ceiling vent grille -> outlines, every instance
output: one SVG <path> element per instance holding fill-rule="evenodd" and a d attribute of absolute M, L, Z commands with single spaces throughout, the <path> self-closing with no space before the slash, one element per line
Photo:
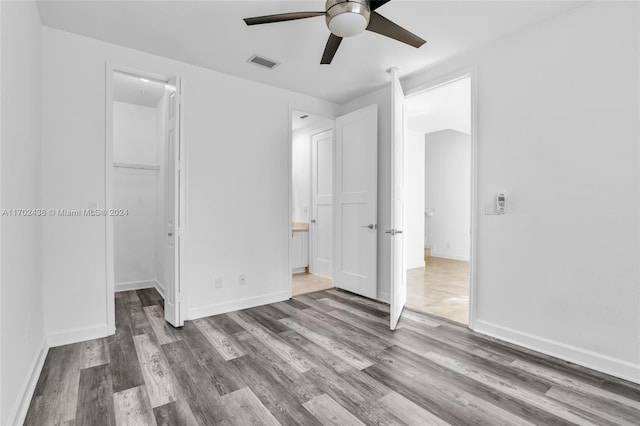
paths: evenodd
<path fill-rule="evenodd" d="M 279 65 L 279 63 L 275 61 L 256 55 L 254 55 L 249 58 L 248 62 L 251 63 L 270 69 L 272 69 Z"/>

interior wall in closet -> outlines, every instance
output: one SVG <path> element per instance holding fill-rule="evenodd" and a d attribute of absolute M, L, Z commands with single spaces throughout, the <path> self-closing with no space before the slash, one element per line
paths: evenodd
<path fill-rule="evenodd" d="M 156 287 L 163 294 L 165 272 L 164 251 L 166 214 L 164 206 L 165 191 L 164 178 L 164 148 L 166 90 L 163 84 L 156 82 L 146 82 L 131 76 L 121 76 L 115 79 L 116 87 L 113 109 L 113 163 L 113 205 L 115 209 L 126 209 L 127 214 L 114 217 L 114 255 L 116 292 L 135 288 Z"/>

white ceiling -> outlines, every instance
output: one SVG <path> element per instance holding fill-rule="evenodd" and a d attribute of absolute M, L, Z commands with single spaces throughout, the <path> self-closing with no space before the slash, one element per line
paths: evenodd
<path fill-rule="evenodd" d="M 44 25 L 170 58 L 340 103 L 347 101 L 379 87 L 388 81 L 387 68 L 398 67 L 406 75 L 580 5 L 581 1 L 421 1 L 393 0 L 378 9 L 379 13 L 427 40 L 427 44 L 417 49 L 374 33 L 369 32 L 344 40 L 331 65 L 319 64 L 329 33 L 323 17 L 247 27 L 241 19 L 245 17 L 299 11 L 323 11 L 325 2 L 321 0 L 311 1 L 102 1 L 94 0 L 72 1 L 40 0 L 38 4 L 42 21 Z M 245 62 L 254 53 L 282 63 L 272 71 Z"/>
<path fill-rule="evenodd" d="M 454 82 L 408 98 L 406 102 L 408 119 L 408 128 L 413 131 L 424 134 L 450 129 L 470 135 L 470 116 L 471 112 L 470 91 L 470 78 L 465 78 Z"/>
<path fill-rule="evenodd" d="M 312 114 L 307 113 L 302 111 L 292 111 L 292 130 L 295 131 L 305 128 L 327 129 L 332 127 L 333 121 L 330 119 L 320 116 Z M 306 114 L 307 118 L 300 118 Z"/>
<path fill-rule="evenodd" d="M 165 84 L 160 82 L 142 78 L 118 72 L 114 72 L 114 100 L 117 101 L 155 108 L 165 93 Z"/>

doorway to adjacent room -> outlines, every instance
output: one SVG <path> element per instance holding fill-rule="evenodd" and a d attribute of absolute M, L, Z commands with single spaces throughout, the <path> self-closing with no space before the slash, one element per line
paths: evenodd
<path fill-rule="evenodd" d="M 469 323 L 471 233 L 472 144 L 471 137 L 471 76 L 466 76 L 426 89 L 406 98 L 407 127 L 405 140 L 406 148 L 405 179 L 406 191 L 406 236 L 405 263 L 407 271 L 407 307 L 442 317 L 465 325 Z"/>

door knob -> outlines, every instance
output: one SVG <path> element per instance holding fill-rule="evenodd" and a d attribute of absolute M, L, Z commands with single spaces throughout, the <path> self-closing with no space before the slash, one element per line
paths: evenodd
<path fill-rule="evenodd" d="M 400 234 L 404 232 L 401 230 L 391 229 L 384 232 L 393 236 L 397 234 Z"/>
<path fill-rule="evenodd" d="M 372 230 L 377 228 L 375 224 L 370 224 L 368 225 L 361 226 L 364 228 L 367 228 Z"/>
<path fill-rule="evenodd" d="M 316 220 L 315 219 L 311 219 L 310 222 L 310 223 L 315 224 L 316 222 Z"/>
<path fill-rule="evenodd" d="M 168 233 L 168 236 L 173 236 L 173 233 L 169 232 L 171 233 Z"/>

